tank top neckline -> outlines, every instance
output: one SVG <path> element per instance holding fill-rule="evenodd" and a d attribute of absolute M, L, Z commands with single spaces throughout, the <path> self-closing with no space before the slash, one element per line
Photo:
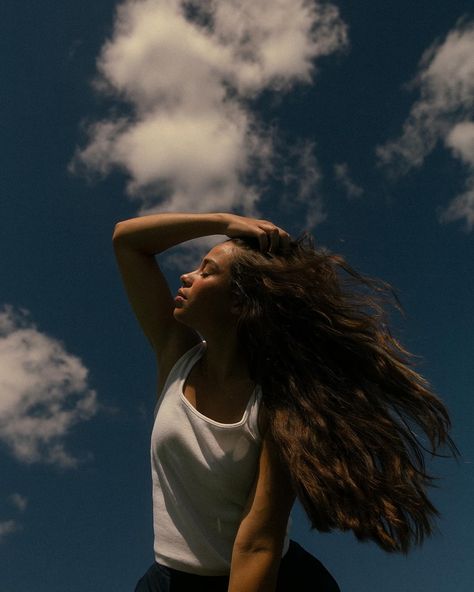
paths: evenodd
<path fill-rule="evenodd" d="M 189 364 L 185 372 L 179 381 L 179 391 L 180 399 L 184 405 L 190 409 L 196 416 L 213 425 L 220 428 L 232 428 L 241 427 L 246 421 L 250 412 L 251 407 L 255 399 L 258 387 L 258 385 L 256 385 L 250 396 L 242 417 L 238 422 L 230 423 L 225 423 L 219 422 L 203 414 L 194 407 L 184 394 L 184 386 L 187 379 L 193 368 L 202 356 L 205 350 L 205 342 L 202 342 L 200 347 L 194 356 L 190 359 Z"/>

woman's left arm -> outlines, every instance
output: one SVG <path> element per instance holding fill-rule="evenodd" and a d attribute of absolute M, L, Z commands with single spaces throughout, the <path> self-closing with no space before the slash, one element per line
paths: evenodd
<path fill-rule="evenodd" d="M 232 558 L 228 592 L 275 592 L 288 519 L 295 498 L 287 467 L 281 462 L 274 442 L 268 429 L 263 439 L 257 475 L 247 502 L 234 544 Z"/>

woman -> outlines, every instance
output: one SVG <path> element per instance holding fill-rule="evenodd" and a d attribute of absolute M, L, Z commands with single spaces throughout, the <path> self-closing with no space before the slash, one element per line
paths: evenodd
<path fill-rule="evenodd" d="M 422 445 L 410 426 L 416 423 L 427 435 L 432 454 L 446 442 L 455 455 L 456 449 L 448 433 L 450 425 L 447 409 L 429 389 L 429 383 L 410 367 L 409 354 L 389 333 L 382 304 L 390 286 L 356 273 L 341 256 L 313 247 L 307 236 L 295 241 L 282 229 L 269 222 L 226 213 L 208 214 L 166 213 L 131 219 L 116 224 L 113 241 L 118 264 L 131 305 L 156 355 L 159 372 L 158 398 L 151 446 L 155 543 L 155 562 L 137 585 L 136 592 L 198 589 L 232 592 L 283 592 L 294 589 L 295 573 L 304 584 L 297 589 L 330 592 L 340 590 L 332 576 L 317 559 L 288 537 L 289 514 L 297 496 L 316 530 L 352 530 L 360 540 L 372 539 L 385 550 L 407 552 L 412 543 L 419 544 L 432 530 L 432 518 L 438 513 L 425 494 L 432 478 L 425 471 Z M 174 300 L 154 256 L 190 239 L 219 234 L 229 238 L 211 249 L 197 269 L 180 277 L 182 284 Z M 369 295 L 356 289 L 369 288 Z"/>

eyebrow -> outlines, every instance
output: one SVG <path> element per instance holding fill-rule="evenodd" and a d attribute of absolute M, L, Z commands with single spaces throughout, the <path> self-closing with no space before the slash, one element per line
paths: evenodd
<path fill-rule="evenodd" d="M 215 260 L 208 258 L 204 258 L 202 261 L 202 265 L 204 266 L 209 263 L 215 266 L 217 269 L 218 270 L 220 269 L 219 266 Z"/>

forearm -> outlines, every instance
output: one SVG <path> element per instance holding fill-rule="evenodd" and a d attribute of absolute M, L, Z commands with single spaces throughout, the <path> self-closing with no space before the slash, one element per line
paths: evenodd
<path fill-rule="evenodd" d="M 238 551 L 234 549 L 232 559 L 228 592 L 275 592 L 278 577 L 278 573 L 281 560 L 281 552 L 277 552 L 268 550 L 254 551 Z"/>
<path fill-rule="evenodd" d="M 113 238 L 115 242 L 121 242 L 126 243 L 128 247 L 149 255 L 160 253 L 175 245 L 195 238 L 217 234 L 225 234 L 226 225 L 226 214 L 214 213 L 165 213 L 149 215 L 130 219 L 118 223 L 115 227 Z"/>

